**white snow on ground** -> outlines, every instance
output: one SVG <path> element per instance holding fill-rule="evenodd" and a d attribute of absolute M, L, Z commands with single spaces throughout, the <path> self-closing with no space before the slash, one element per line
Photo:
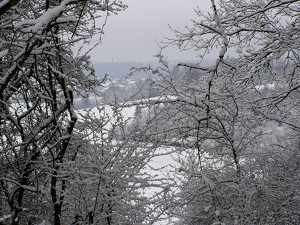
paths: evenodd
<path fill-rule="evenodd" d="M 95 117 L 107 116 L 106 117 L 110 119 L 111 123 L 107 123 L 106 129 L 110 129 L 111 128 L 111 124 L 114 123 L 116 118 L 114 116 L 114 110 L 111 106 L 107 105 L 99 105 L 98 107 L 94 107 L 90 109 L 88 109 L 91 114 L 92 113 Z M 132 106 L 130 107 L 124 107 L 121 112 L 122 117 L 123 115 L 123 120 L 127 120 L 131 118 L 133 118 L 135 111 L 136 106 Z M 80 120 L 80 115 L 85 115 L 87 110 L 87 109 L 79 109 L 81 110 L 77 110 L 77 113 L 79 114 L 79 118 Z"/>
<path fill-rule="evenodd" d="M 167 153 L 174 151 L 174 147 L 165 146 L 158 149 L 158 153 L 161 153 L 162 155 L 154 157 L 149 163 L 147 167 L 144 170 L 158 180 L 168 178 L 171 187 L 166 189 L 164 191 L 168 192 L 170 188 L 174 187 L 171 182 L 178 182 L 175 176 L 176 171 L 179 166 L 179 164 L 175 161 L 176 155 L 176 153 L 166 154 Z M 153 187 L 148 189 L 144 191 L 145 196 L 150 197 L 156 196 L 157 194 L 156 193 L 161 191 L 161 189 L 159 188 Z M 176 218 L 170 218 L 162 217 L 166 219 L 163 219 L 153 224 L 154 225 L 173 225 L 172 221 L 176 220 Z M 175 191 L 177 190 L 173 190 L 171 191 Z"/>

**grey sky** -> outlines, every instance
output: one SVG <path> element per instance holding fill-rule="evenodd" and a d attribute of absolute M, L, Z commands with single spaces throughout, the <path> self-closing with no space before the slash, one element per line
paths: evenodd
<path fill-rule="evenodd" d="M 105 28 L 105 34 L 102 45 L 93 50 L 92 54 L 92 61 L 97 62 L 111 62 L 113 59 L 115 62 L 132 61 L 152 61 L 155 54 L 157 53 L 158 49 L 156 42 L 162 41 L 166 37 L 172 36 L 172 32 L 168 29 L 168 24 L 175 28 L 182 28 L 186 25 L 191 24 L 190 19 L 195 18 L 194 7 L 199 6 L 202 10 L 207 11 L 210 5 L 210 0 L 125 0 L 127 1 L 122 1 L 129 6 L 124 12 L 119 13 L 119 15 L 110 17 L 107 25 Z M 193 59 L 194 55 L 191 53 L 180 53 L 174 49 L 170 49 L 167 53 L 170 60 L 179 59 Z"/>

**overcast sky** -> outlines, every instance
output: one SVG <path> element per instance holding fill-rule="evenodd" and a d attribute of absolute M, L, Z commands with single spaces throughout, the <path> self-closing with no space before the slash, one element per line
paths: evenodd
<path fill-rule="evenodd" d="M 190 20 L 195 17 L 194 9 L 197 5 L 204 11 L 208 10 L 210 6 L 210 0 L 124 0 L 123 2 L 127 4 L 128 8 L 117 16 L 110 17 L 105 28 L 105 34 L 102 45 L 93 50 L 92 54 L 92 61 L 97 62 L 104 62 L 147 61 L 153 61 L 153 57 L 158 51 L 157 42 L 163 41 L 164 37 L 168 37 L 172 36 L 172 32 L 168 29 L 168 24 L 175 28 L 182 28 L 187 25 L 191 24 Z M 194 59 L 194 53 L 180 53 L 171 48 L 167 53 L 170 60 L 175 60 Z"/>

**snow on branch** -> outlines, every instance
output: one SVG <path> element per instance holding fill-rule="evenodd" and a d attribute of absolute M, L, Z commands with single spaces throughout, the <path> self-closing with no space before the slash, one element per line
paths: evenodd
<path fill-rule="evenodd" d="M 2 0 L 0 3 L 0 16 L 1 16 L 6 12 L 12 8 L 14 6 L 20 2 L 20 0 Z"/>
<path fill-rule="evenodd" d="M 12 183 L 20 187 L 20 188 L 24 188 L 23 189 L 28 191 L 33 192 L 43 193 L 43 185 L 38 185 L 37 187 L 33 186 L 23 185 L 16 181 L 8 178 L 0 178 L 0 181 L 4 181 Z M 1 219 L 0 217 L 0 221 L 1 223 Z"/>

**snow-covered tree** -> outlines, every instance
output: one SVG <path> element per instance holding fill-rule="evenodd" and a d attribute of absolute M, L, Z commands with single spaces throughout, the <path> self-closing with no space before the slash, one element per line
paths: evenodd
<path fill-rule="evenodd" d="M 155 146 L 147 143 L 142 143 L 136 138 L 137 134 L 132 132 L 124 133 L 122 140 L 118 140 L 119 131 L 123 129 L 127 122 L 120 113 L 120 108 L 111 108 L 107 106 L 83 111 L 74 136 L 74 145 L 78 151 L 77 160 L 73 162 L 69 162 L 67 171 L 69 178 L 68 183 L 70 184 L 66 194 L 66 205 L 63 215 L 65 223 L 72 221 L 78 220 L 78 224 L 143 224 L 148 222 L 157 220 L 156 213 L 163 208 L 162 199 L 159 195 L 155 196 L 147 195 L 144 192 L 150 189 L 154 186 L 155 178 L 148 174 L 144 169 L 151 159 L 155 154 Z M 158 207 L 154 210 L 150 207 L 154 205 Z"/>
<path fill-rule="evenodd" d="M 97 25 L 96 20 L 102 19 L 104 25 L 108 16 L 125 8 L 121 1 L 101 1 L 63 0 L 59 1 L 45 0 L 23 1 L 5 0 L 0 2 L 0 69 L 1 73 L 0 84 L 0 134 L 1 138 L 0 151 L 0 196 L 1 200 L 0 217 L 11 221 L 13 225 L 34 223 L 44 218 L 51 218 L 52 224 L 61 224 L 65 193 L 67 182 L 64 176 L 64 163 L 69 160 L 73 161 L 77 154 L 76 150 L 71 148 L 71 142 L 77 118 L 73 105 L 73 98 L 75 92 L 82 93 L 93 89 L 98 82 L 93 78 L 95 72 L 83 47 L 91 40 L 97 39 L 99 44 L 103 30 L 102 26 Z M 45 193 L 50 195 L 49 199 L 43 197 Z"/>
<path fill-rule="evenodd" d="M 207 13 L 202 12 L 200 8 L 196 9 L 197 17 L 193 22 L 193 26 L 184 30 L 175 30 L 175 38 L 170 40 L 170 44 L 185 48 L 192 48 L 197 51 L 200 63 L 181 63 L 177 65 L 193 71 L 199 71 L 198 76 L 193 76 L 193 79 L 182 79 L 181 83 L 174 83 L 167 63 L 162 55 L 158 55 L 162 65 L 153 71 L 162 77 L 155 85 L 169 101 L 165 103 L 160 114 L 169 119 L 160 128 L 166 139 L 181 144 L 182 156 L 179 160 L 178 176 L 180 191 L 170 206 L 170 212 L 179 219 L 179 224 L 271 224 L 296 223 L 299 219 L 299 152 L 299 81 L 300 77 L 299 60 L 300 2 L 295 0 L 282 1 L 272 0 L 253 1 L 211 0 L 211 10 Z M 208 58 L 214 58 L 210 65 L 205 64 Z"/>

